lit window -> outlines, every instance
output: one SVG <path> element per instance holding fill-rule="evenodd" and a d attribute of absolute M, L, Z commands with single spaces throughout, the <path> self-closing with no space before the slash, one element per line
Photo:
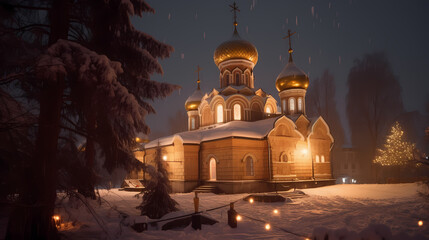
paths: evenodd
<path fill-rule="evenodd" d="M 316 163 L 319 163 L 320 162 L 319 155 L 316 155 Z"/>
<path fill-rule="evenodd" d="M 222 123 L 223 121 L 223 107 L 220 103 L 218 106 L 217 104 L 217 123 Z"/>
<path fill-rule="evenodd" d="M 234 107 L 234 120 L 241 120 L 241 106 L 239 104 L 235 104 Z"/>
<path fill-rule="evenodd" d="M 286 99 L 283 99 L 282 101 L 282 105 L 283 113 L 287 112 L 286 111 Z"/>
<path fill-rule="evenodd" d="M 191 129 L 195 129 L 195 118 L 191 118 Z"/>
<path fill-rule="evenodd" d="M 298 111 L 302 111 L 302 98 L 298 98 L 298 102 L 297 100 L 298 106 Z"/>
<path fill-rule="evenodd" d="M 268 114 L 272 113 L 271 107 L 269 106 L 267 106 L 266 109 L 265 113 L 266 112 Z"/>
<path fill-rule="evenodd" d="M 251 156 L 247 156 L 245 161 L 246 165 L 246 176 L 254 176 L 254 172 L 253 159 Z"/>
<path fill-rule="evenodd" d="M 324 163 L 325 162 L 325 158 L 323 154 L 321 157 L 321 162 Z"/>
<path fill-rule="evenodd" d="M 295 111 L 295 99 L 294 98 L 290 98 L 289 101 L 289 109 L 291 113 Z"/>

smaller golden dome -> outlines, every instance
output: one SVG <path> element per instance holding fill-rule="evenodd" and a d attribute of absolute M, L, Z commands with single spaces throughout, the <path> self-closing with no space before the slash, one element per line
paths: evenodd
<path fill-rule="evenodd" d="M 309 79 L 307 75 L 300 69 L 296 66 L 294 62 L 290 61 L 278 76 L 276 80 L 276 87 L 279 92 L 280 92 L 287 89 L 307 89 L 309 84 Z"/>
<path fill-rule="evenodd" d="M 224 42 L 217 47 L 214 53 L 214 61 L 217 66 L 221 63 L 228 60 L 235 59 L 243 59 L 248 60 L 252 62 L 256 65 L 258 58 L 258 53 L 256 47 L 251 43 L 245 40 L 241 39 L 236 29 L 231 40 Z"/>
<path fill-rule="evenodd" d="M 201 102 L 201 100 L 203 96 L 203 94 L 200 89 L 196 89 L 193 94 L 189 97 L 188 98 L 185 103 L 185 109 L 188 111 L 197 110 Z"/>

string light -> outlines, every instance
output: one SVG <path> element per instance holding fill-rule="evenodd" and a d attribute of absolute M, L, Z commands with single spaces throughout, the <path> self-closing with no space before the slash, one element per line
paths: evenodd
<path fill-rule="evenodd" d="M 270 224 L 268 222 L 266 225 L 265 223 L 265 228 L 266 230 L 270 230 L 271 228 Z"/>
<path fill-rule="evenodd" d="M 419 222 L 418 220 L 418 225 L 419 227 L 423 226 L 423 221 L 421 219 Z"/>
<path fill-rule="evenodd" d="M 395 166 L 406 165 L 413 157 L 413 150 L 415 147 L 415 145 L 405 140 L 404 132 L 398 122 L 395 122 L 390 131 L 389 135 L 387 136 L 385 144 L 384 143 L 383 148 L 377 149 L 377 153 L 374 162 L 382 165 L 383 166 Z"/>
<path fill-rule="evenodd" d="M 243 218 L 239 215 L 237 215 L 236 218 L 237 221 L 241 221 L 242 219 Z"/>
<path fill-rule="evenodd" d="M 252 199 L 251 197 L 249 200 L 249 204 L 250 202 L 252 204 L 254 201 L 253 197 Z"/>
<path fill-rule="evenodd" d="M 280 212 L 276 209 L 274 209 L 273 212 L 274 214 L 278 214 Z"/>

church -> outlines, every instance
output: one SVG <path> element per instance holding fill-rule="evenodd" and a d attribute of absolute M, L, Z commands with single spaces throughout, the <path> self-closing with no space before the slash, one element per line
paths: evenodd
<path fill-rule="evenodd" d="M 214 52 L 214 62 L 219 70 L 219 87 L 207 93 L 201 92 L 199 76 L 197 82 L 197 88 L 185 103 L 188 119 L 188 131 L 178 133 L 151 141 L 144 146 L 144 154 L 140 159 L 149 164 L 154 161 L 157 149 L 161 151 L 163 162 L 167 168 L 174 192 L 189 192 L 202 185 L 210 185 L 225 193 L 256 192 L 283 190 L 295 187 L 305 188 L 335 184 L 332 178 L 331 151 L 334 141 L 328 125 L 322 117 L 310 118 L 306 116 L 305 96 L 310 81 L 306 73 L 296 66 L 292 59 L 291 36 L 294 34 L 289 31 L 289 61 L 273 82 L 278 90 L 279 101 L 274 97 L 260 89 L 254 89 L 254 68 L 258 61 L 258 51 L 252 43 L 241 38 L 237 30 L 237 23 L 234 10 L 234 30 L 231 38 L 218 46 Z"/>

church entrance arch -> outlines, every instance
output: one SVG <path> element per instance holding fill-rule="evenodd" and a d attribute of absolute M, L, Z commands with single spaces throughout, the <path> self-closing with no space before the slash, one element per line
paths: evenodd
<path fill-rule="evenodd" d="M 215 181 L 217 179 L 216 168 L 216 160 L 214 158 L 210 158 L 209 164 L 210 168 L 210 179 L 211 181 Z"/>

